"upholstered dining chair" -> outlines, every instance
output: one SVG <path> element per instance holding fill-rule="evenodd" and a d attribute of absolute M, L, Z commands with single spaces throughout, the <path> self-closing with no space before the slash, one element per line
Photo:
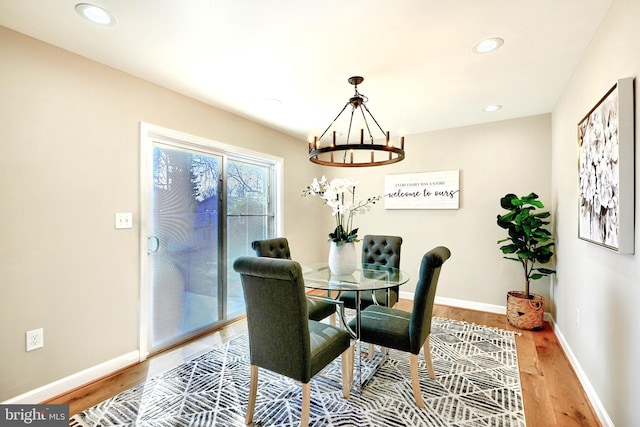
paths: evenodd
<path fill-rule="evenodd" d="M 287 239 L 283 237 L 269 239 L 252 241 L 251 245 L 258 257 L 263 257 L 285 259 L 291 259 L 291 253 Z M 319 321 L 329 317 L 331 324 L 336 325 L 334 313 L 336 312 L 336 305 L 332 303 L 326 302 L 316 299 L 307 298 L 307 302 L 309 319 Z"/>
<path fill-rule="evenodd" d="M 374 235 L 365 235 L 362 240 L 362 264 L 381 267 L 400 268 L 400 252 L 403 239 L 398 236 Z M 387 290 L 379 290 L 375 292 L 375 302 L 373 292 L 361 292 L 361 308 L 363 309 L 375 303 L 387 306 Z M 355 309 L 355 304 L 357 296 L 356 292 L 352 291 L 347 291 L 341 293 L 338 299 L 343 302 L 345 307 Z M 398 300 L 399 288 L 400 287 L 396 286 L 390 289 L 389 300 L 389 306 L 393 307 Z"/>
<path fill-rule="evenodd" d="M 418 372 L 418 355 L 422 346 L 424 350 L 424 357 L 429 373 L 430 378 L 435 379 L 435 374 L 431 357 L 429 339 L 435 294 L 442 265 L 451 255 L 450 250 L 442 245 L 432 249 L 423 256 L 414 296 L 412 312 L 376 305 L 371 305 L 361 312 L 360 339 L 365 342 L 410 353 L 410 365 L 412 386 L 417 406 L 423 409 L 424 405 L 421 393 Z M 351 321 L 350 327 L 355 327 L 355 321 Z"/>
<path fill-rule="evenodd" d="M 342 368 L 342 385 L 344 398 L 349 398 L 351 382 L 353 378 L 353 349 L 350 343 L 350 335 L 345 331 L 334 326 L 308 319 L 304 282 L 300 264 L 292 260 L 272 258 L 250 257 L 240 257 L 234 261 L 234 270 L 240 274 L 245 299 L 250 350 L 251 378 L 248 404 L 245 422 L 249 425 L 253 420 L 257 392 L 259 367 L 289 377 L 302 383 L 302 395 L 301 426 L 308 426 L 310 407 L 310 380 L 336 358 L 341 356 Z"/>

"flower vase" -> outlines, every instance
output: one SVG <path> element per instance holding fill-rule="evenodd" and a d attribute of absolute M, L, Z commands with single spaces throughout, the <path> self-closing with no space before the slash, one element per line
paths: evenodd
<path fill-rule="evenodd" d="M 344 275 L 350 275 L 356 270 L 357 262 L 355 244 L 352 242 L 343 243 L 339 245 L 335 242 L 331 242 L 328 261 L 329 267 L 332 274 L 341 276 Z"/>

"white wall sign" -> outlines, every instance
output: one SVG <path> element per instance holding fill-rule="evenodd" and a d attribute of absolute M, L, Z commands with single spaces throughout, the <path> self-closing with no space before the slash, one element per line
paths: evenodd
<path fill-rule="evenodd" d="M 459 169 L 451 171 L 429 172 L 421 173 L 389 175 L 385 176 L 385 209 L 459 209 Z"/>

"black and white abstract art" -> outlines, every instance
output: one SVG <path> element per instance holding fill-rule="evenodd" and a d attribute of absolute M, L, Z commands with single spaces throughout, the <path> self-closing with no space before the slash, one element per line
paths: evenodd
<path fill-rule="evenodd" d="M 578 126 L 579 162 L 579 238 L 592 242 L 622 253 L 634 253 L 633 231 L 634 203 L 634 155 L 633 78 L 620 79 L 583 119 Z"/>

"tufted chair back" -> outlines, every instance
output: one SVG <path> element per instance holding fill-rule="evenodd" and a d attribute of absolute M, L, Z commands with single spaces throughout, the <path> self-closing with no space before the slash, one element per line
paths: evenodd
<path fill-rule="evenodd" d="M 362 250 L 362 264 L 373 264 L 388 267 L 399 268 L 400 264 L 400 252 L 403 239 L 397 236 L 371 235 L 367 235 L 363 237 Z"/>
<path fill-rule="evenodd" d="M 257 257 L 284 259 L 291 260 L 291 252 L 289 247 L 287 238 L 282 237 L 269 239 L 252 241 L 251 245 L 255 252 Z M 307 300 L 309 319 L 319 321 L 331 316 L 331 323 L 335 325 L 335 319 L 333 316 L 337 307 L 333 304 L 315 300 Z"/>
<path fill-rule="evenodd" d="M 400 268 L 400 251 L 403 239 L 398 236 L 374 235 L 366 235 L 362 240 L 362 263 L 372 265 L 383 267 Z M 355 308 L 357 294 L 353 291 L 341 292 L 339 298 L 347 308 Z M 361 292 L 361 307 L 365 308 L 370 305 L 374 304 L 373 295 L 371 291 Z M 389 300 L 389 304 L 392 308 L 398 300 L 399 294 L 399 287 L 390 288 Z M 375 299 L 380 304 L 386 305 L 386 290 L 377 290 L 375 293 Z"/>
<path fill-rule="evenodd" d="M 256 256 L 263 257 L 285 259 L 291 259 L 291 253 L 289 247 L 287 238 L 272 238 L 274 239 L 258 240 L 251 242 L 252 249 L 256 252 Z"/>

